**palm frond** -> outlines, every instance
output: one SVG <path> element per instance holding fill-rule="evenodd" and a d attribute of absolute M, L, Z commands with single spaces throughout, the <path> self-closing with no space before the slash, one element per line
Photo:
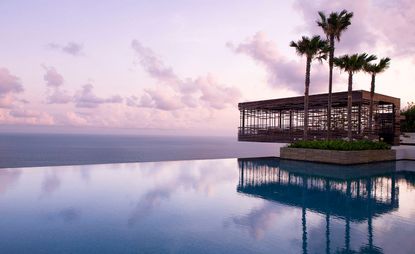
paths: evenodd
<path fill-rule="evenodd" d="M 321 20 L 316 22 L 323 30 L 327 37 L 328 38 L 332 36 L 336 38 L 339 42 L 341 36 L 343 32 L 347 30 L 348 27 L 351 23 L 351 19 L 353 16 L 353 12 L 348 12 L 347 10 L 343 10 L 339 13 L 335 12 L 333 12 L 329 14 L 328 18 L 327 19 L 326 15 L 322 12 L 317 13 L 319 14 Z"/>
<path fill-rule="evenodd" d="M 368 73 L 375 74 L 380 73 L 386 70 L 390 65 L 390 58 L 387 57 L 385 58 L 380 59 L 379 63 L 376 64 L 366 63 L 364 67 L 364 71 Z"/>
<path fill-rule="evenodd" d="M 340 57 L 337 57 L 333 59 L 334 65 L 341 69 L 345 71 L 354 73 L 359 71 L 364 70 L 365 67 L 368 66 L 370 62 L 377 59 L 378 58 L 374 55 L 369 55 L 366 53 L 361 53 L 363 54 L 344 55 Z"/>
<path fill-rule="evenodd" d="M 306 55 L 306 56 L 311 58 L 312 59 L 323 60 L 327 58 L 327 55 L 330 49 L 329 42 L 326 40 L 321 39 L 321 37 L 317 35 L 314 36 L 310 38 L 306 36 L 304 36 L 299 40 L 297 42 L 293 41 L 290 43 L 290 47 L 294 47 L 296 49 L 296 53 L 299 55 Z"/>

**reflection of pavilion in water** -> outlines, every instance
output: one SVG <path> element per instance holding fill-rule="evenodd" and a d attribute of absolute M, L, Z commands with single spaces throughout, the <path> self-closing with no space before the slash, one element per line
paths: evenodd
<path fill-rule="evenodd" d="M 350 167 L 280 160 L 274 159 L 238 159 L 239 167 L 239 183 L 237 188 L 238 192 L 291 206 L 300 207 L 302 211 L 303 243 L 303 252 L 307 254 L 307 232 L 306 209 L 325 215 L 326 221 L 326 253 L 330 253 L 330 218 L 334 216 L 345 221 L 345 241 L 344 248 L 340 253 L 382 253 L 381 249 L 373 245 L 373 229 L 372 222 L 373 218 L 392 211 L 398 208 L 398 190 L 396 183 L 395 162 L 377 164 L 375 169 L 367 165 L 359 165 Z M 366 220 L 368 225 L 368 244 L 360 248 L 359 252 L 353 251 L 350 247 L 350 222 L 365 222 Z"/>

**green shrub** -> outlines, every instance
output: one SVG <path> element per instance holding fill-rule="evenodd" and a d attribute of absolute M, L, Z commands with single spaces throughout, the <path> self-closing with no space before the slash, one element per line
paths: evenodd
<path fill-rule="evenodd" d="M 376 142 L 368 140 L 349 141 L 339 140 L 314 140 L 312 141 L 297 141 L 289 145 L 289 147 L 294 148 L 307 148 L 312 149 L 335 150 L 346 151 L 367 150 L 388 150 L 392 148 L 387 143 L 381 142 Z"/>

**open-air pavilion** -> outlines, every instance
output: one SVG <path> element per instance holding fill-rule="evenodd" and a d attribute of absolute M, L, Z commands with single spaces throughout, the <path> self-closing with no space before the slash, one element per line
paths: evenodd
<path fill-rule="evenodd" d="M 391 144 L 398 145 L 400 134 L 400 99 L 380 94 L 374 94 L 374 110 L 372 122 L 373 126 L 372 130 L 369 125 L 370 92 L 361 90 L 352 92 L 352 121 L 348 124 L 347 117 L 347 92 L 332 93 L 331 127 L 330 138 L 335 139 L 347 138 L 348 125 L 352 124 L 352 135 L 353 139 L 382 139 Z M 240 124 L 238 132 L 238 140 L 243 141 L 266 142 L 291 142 L 303 139 L 304 121 L 304 96 L 296 97 L 239 103 L 238 106 L 240 113 Z M 308 139 L 324 139 L 328 138 L 327 118 L 328 98 L 328 94 L 309 95 L 309 116 Z"/>

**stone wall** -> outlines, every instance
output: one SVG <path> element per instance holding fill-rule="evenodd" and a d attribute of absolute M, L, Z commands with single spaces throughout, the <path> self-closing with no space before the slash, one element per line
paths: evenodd
<path fill-rule="evenodd" d="M 280 150 L 280 158 L 285 159 L 307 161 L 318 162 L 348 165 L 353 164 L 372 163 L 370 162 L 389 161 L 396 160 L 396 150 L 375 150 L 353 151 L 346 151 L 326 150 L 314 149 L 294 148 L 282 147 Z"/>

